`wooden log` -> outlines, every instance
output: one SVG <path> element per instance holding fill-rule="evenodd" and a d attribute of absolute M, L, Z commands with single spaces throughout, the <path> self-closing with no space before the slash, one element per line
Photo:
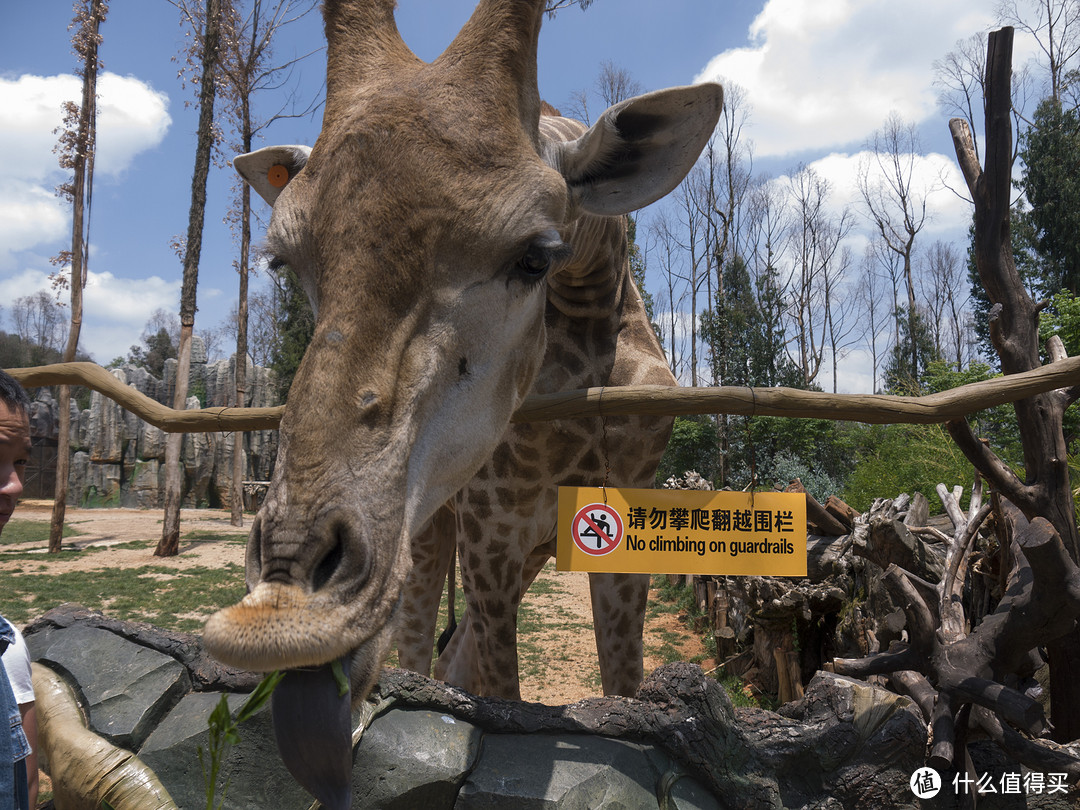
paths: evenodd
<path fill-rule="evenodd" d="M 999 746 L 1015 759 L 1033 770 L 1046 773 L 1066 773 L 1070 782 L 1077 782 L 1080 778 L 1080 758 L 1067 748 L 1048 740 L 1036 740 L 1028 739 L 1000 720 L 993 712 L 983 707 L 975 707 L 973 715 L 976 721 Z"/>
<path fill-rule="evenodd" d="M 854 527 L 854 523 L 859 514 L 855 509 L 851 507 L 838 497 L 834 495 L 830 495 L 827 499 L 825 505 L 826 511 L 840 522 L 846 529 L 845 533 L 849 533 Z"/>
<path fill-rule="evenodd" d="M 516 422 L 621 415 L 658 415 L 727 414 L 833 419 L 878 424 L 926 424 L 956 421 L 975 411 L 1028 398 L 1037 394 L 1080 384 L 1080 357 L 1068 358 L 1037 369 L 980 382 L 921 397 L 885 395 L 841 395 L 784 388 L 717 387 L 713 388 L 679 388 L 659 386 L 600 387 L 528 397 L 511 419 Z M 170 433 L 276 429 L 285 408 L 217 408 L 180 411 L 169 408 L 122 384 L 110 372 L 92 363 L 77 362 L 8 370 L 25 388 L 66 384 L 88 387 L 105 395 L 149 423 Z"/>
<path fill-rule="evenodd" d="M 795 479 L 785 488 L 783 492 L 805 494 L 807 507 L 807 520 L 814 533 L 827 536 L 842 536 L 849 533 L 848 529 L 807 492 L 800 479 Z"/>
<path fill-rule="evenodd" d="M 925 580 L 940 581 L 945 571 L 944 561 L 935 547 L 913 534 L 901 520 L 891 520 L 887 518 L 871 520 L 868 531 L 857 539 L 853 547 L 856 554 L 885 569 L 894 564 Z"/>
<path fill-rule="evenodd" d="M 903 522 L 908 528 L 917 528 L 926 526 L 929 518 L 929 504 L 927 498 L 920 492 L 916 492 Z"/>
<path fill-rule="evenodd" d="M 823 418 L 879 424 L 911 423 L 918 424 L 943 423 L 982 409 L 1023 399 L 1036 393 L 1076 385 L 1080 380 L 1080 358 L 1070 358 L 1029 372 L 970 384 L 938 393 L 917 397 L 886 395 L 841 395 L 785 388 L 718 387 L 714 388 L 673 388 L 658 386 L 631 386 L 615 388 L 594 388 L 529 397 L 513 417 L 514 422 L 607 415 L 682 415 L 720 413 L 750 416 L 777 416 L 801 418 Z"/>
<path fill-rule="evenodd" d="M 737 635 L 734 628 L 730 626 L 728 614 L 730 606 L 730 600 L 726 589 L 716 587 L 711 601 L 713 616 L 713 632 L 717 650 L 717 661 L 727 660 L 736 653 Z"/>
<path fill-rule="evenodd" d="M 919 707 L 927 721 L 931 720 L 938 693 L 922 674 L 909 670 L 903 670 L 889 674 L 889 686 L 897 693 L 906 694 L 912 698 Z"/>
<path fill-rule="evenodd" d="M 35 368 L 9 369 L 8 373 L 26 387 L 34 387 L 67 384 L 88 387 L 101 393 L 150 424 L 168 433 L 270 430 L 277 429 L 285 406 L 270 408 L 239 408 L 221 407 L 186 410 L 176 410 L 161 404 L 122 382 L 106 369 L 89 362 L 57 364 Z"/>
<path fill-rule="evenodd" d="M 801 681 L 801 670 L 798 660 L 798 654 L 793 650 L 788 650 L 781 647 L 774 647 L 773 654 L 777 671 L 778 689 L 778 698 L 781 704 L 788 703 L 803 697 L 804 693 Z"/>

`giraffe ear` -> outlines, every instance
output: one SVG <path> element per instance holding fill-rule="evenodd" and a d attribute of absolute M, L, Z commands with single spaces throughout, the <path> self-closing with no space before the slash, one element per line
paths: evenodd
<path fill-rule="evenodd" d="M 312 148 L 302 145 L 270 146 L 234 158 L 233 165 L 242 178 L 269 204 L 273 205 L 281 191 L 306 164 Z"/>
<path fill-rule="evenodd" d="M 624 101 L 608 109 L 592 127 L 578 139 L 555 146 L 554 164 L 567 181 L 573 198 L 585 212 L 600 215 L 617 215 L 636 210 L 661 198 L 675 188 L 691 169 L 714 131 L 722 108 L 723 92 L 719 84 L 703 84 L 659 91 Z"/>

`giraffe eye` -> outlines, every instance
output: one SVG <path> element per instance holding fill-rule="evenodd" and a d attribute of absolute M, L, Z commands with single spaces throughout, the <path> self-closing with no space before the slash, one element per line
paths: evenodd
<path fill-rule="evenodd" d="M 537 245 L 532 245 L 520 261 L 518 266 L 525 275 L 532 278 L 539 278 L 546 274 L 550 268 L 552 261 L 551 252 L 545 248 Z"/>
<path fill-rule="evenodd" d="M 538 282 L 550 271 L 553 266 L 568 259 L 572 251 L 570 247 L 561 241 L 556 232 L 546 233 L 532 241 L 514 267 L 525 281 Z"/>

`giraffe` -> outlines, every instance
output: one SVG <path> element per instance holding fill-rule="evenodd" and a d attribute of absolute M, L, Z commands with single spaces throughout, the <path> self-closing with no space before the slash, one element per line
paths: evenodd
<path fill-rule="evenodd" d="M 490 460 L 413 541 L 414 566 L 407 583 L 398 643 L 400 665 L 427 674 L 430 670 L 436 615 L 455 541 L 468 611 L 437 662 L 435 676 L 475 693 L 520 700 L 515 620 L 521 598 L 555 547 L 558 486 L 651 486 L 673 422 L 667 417 L 623 417 L 563 420 L 510 426 Z M 584 215 L 569 227 L 564 238 L 574 248 L 574 258 L 548 276 L 546 315 L 547 352 L 532 391 L 539 394 L 599 386 L 636 385 L 676 385 L 629 270 L 625 217 Z M 648 576 L 589 574 L 594 624 L 604 694 L 634 695 L 642 677 L 642 629 L 648 586 Z M 570 142 L 586 132 L 584 124 L 563 118 L 546 104 L 539 131 L 547 142 Z"/>
<path fill-rule="evenodd" d="M 351 758 L 348 706 L 369 694 L 391 645 L 412 560 L 411 540 L 493 455 L 513 413 L 533 386 L 545 358 L 547 277 L 572 258 L 568 231 L 581 214 L 618 215 L 645 206 L 672 190 L 689 171 L 714 129 L 723 99 L 720 86 L 708 84 L 656 92 L 616 105 L 573 141 L 549 141 L 541 135 L 535 56 L 545 0 L 483 0 L 443 54 L 428 64 L 407 49 L 394 22 L 394 0 L 325 0 L 323 10 L 327 47 L 327 95 L 321 130 L 313 148 L 269 147 L 235 160 L 236 169 L 273 208 L 265 240 L 273 265 L 286 264 L 296 272 L 317 313 L 314 333 L 290 389 L 272 483 L 250 530 L 245 558 L 246 597 L 210 617 L 204 629 L 205 648 L 222 662 L 256 671 L 285 671 L 271 702 L 281 758 L 294 776 L 328 808 L 348 807 Z"/>

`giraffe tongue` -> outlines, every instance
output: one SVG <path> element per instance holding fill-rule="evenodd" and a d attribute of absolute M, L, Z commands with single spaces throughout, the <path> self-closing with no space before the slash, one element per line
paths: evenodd
<path fill-rule="evenodd" d="M 289 670 L 273 692 L 272 713 L 276 742 L 284 764 L 296 780 L 329 810 L 348 810 L 351 806 L 351 771 L 352 763 L 350 695 L 347 690 L 342 696 L 333 663 L 315 669 Z M 340 662 L 348 684 L 349 661 L 347 657 Z"/>

